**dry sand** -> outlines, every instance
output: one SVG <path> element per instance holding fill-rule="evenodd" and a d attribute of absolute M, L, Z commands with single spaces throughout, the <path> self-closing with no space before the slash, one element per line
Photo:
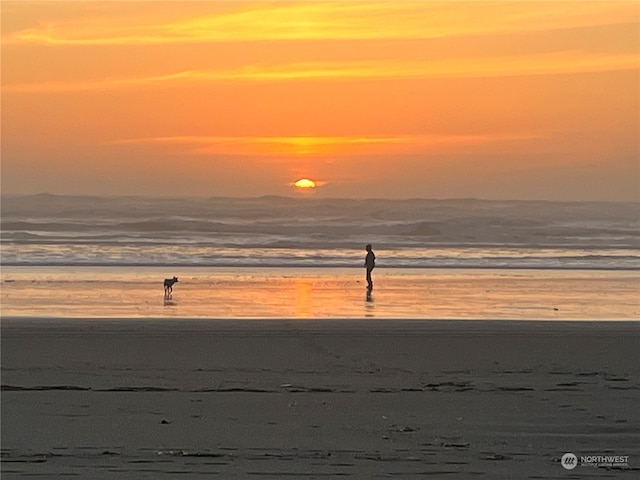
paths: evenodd
<path fill-rule="evenodd" d="M 32 320 L 3 320 L 2 331 L 2 477 L 158 479 L 225 478 L 527 478 L 638 478 L 640 467 L 640 335 L 639 322 L 535 322 L 355 320 Z M 566 471 L 558 461 L 566 451 L 581 455 L 629 455 L 628 468 L 584 467 Z"/>

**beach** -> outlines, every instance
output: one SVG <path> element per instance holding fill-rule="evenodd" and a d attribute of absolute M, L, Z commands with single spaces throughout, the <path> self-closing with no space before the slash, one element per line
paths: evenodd
<path fill-rule="evenodd" d="M 217 478 L 454 478 L 636 478 L 639 470 L 640 330 L 640 291 L 637 204 L 476 201 L 301 199 L 275 197 L 240 199 L 167 199 L 38 195 L 3 197 L 0 290 L 2 366 L 2 478 L 176 479 Z M 365 244 L 372 243 L 376 259 L 371 296 L 367 293 L 364 264 Z M 567 452 L 576 455 L 575 469 L 565 469 L 560 461 Z M 179 277 L 170 295 L 164 295 L 163 280 Z M 626 457 L 625 462 L 587 461 L 600 456 Z"/>
<path fill-rule="evenodd" d="M 412 319 L 547 320 L 637 320 L 640 316 L 640 277 L 635 270 L 538 270 L 507 268 L 481 269 L 434 269 L 388 268 L 383 265 L 373 272 L 375 286 L 371 296 L 367 296 L 364 268 L 303 268 L 267 267 L 243 268 L 102 266 L 98 267 L 76 266 L 3 266 L 0 276 L 0 303 L 3 318 L 114 318 L 199 318 L 203 319 L 292 318 Z M 169 300 L 164 298 L 163 278 L 180 277 Z"/>
<path fill-rule="evenodd" d="M 18 318 L 2 320 L 2 478 L 227 478 L 635 478 L 640 468 L 637 439 L 640 432 L 640 367 L 636 360 L 640 342 L 637 322 L 491 321 L 484 320 L 450 321 L 395 319 L 249 319 L 239 320 L 181 319 Z M 578 456 L 608 455 L 629 456 L 625 465 L 579 465 L 570 472 L 559 461 L 568 451 Z"/>
<path fill-rule="evenodd" d="M 638 0 L 598 1 L 88 1 L 1 1 L 2 137 L 0 188 L 0 469 L 2 480 L 41 479 L 125 480 L 268 479 L 640 479 L 640 213 Z"/>

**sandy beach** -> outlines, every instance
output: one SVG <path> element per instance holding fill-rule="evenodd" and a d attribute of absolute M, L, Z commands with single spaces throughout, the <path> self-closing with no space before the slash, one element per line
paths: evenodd
<path fill-rule="evenodd" d="M 279 1 L 16 1 L 0 1 L 2 137 L 0 195 L 0 479 L 89 480 L 312 479 L 405 480 L 640 479 L 640 179 L 639 0 L 595 1 Z"/>
<path fill-rule="evenodd" d="M 640 277 L 636 271 L 481 269 L 419 269 L 381 268 L 374 271 L 375 288 L 371 297 L 367 297 L 362 268 L 271 268 L 241 269 L 224 268 L 100 267 L 2 267 L 0 301 L 3 319 L 8 317 L 119 318 L 281 319 L 286 318 L 450 319 L 513 320 L 635 320 L 640 318 Z M 175 275 L 180 277 L 170 301 L 164 301 L 162 279 Z"/>
<path fill-rule="evenodd" d="M 639 325 L 635 322 L 339 320 L 26 319 L 2 320 L 2 477 L 8 479 L 38 476 L 42 478 L 339 478 L 636 478 L 639 471 L 640 400 Z M 627 466 L 579 465 L 572 471 L 564 469 L 559 460 L 568 451 L 580 456 L 607 455 L 628 456 Z"/>

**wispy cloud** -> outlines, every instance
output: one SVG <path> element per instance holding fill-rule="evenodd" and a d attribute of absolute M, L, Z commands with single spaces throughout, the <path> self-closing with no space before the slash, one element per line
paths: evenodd
<path fill-rule="evenodd" d="M 113 141 L 112 144 L 137 145 L 175 146 L 182 152 L 204 155 L 304 155 L 345 155 L 419 152 L 431 148 L 469 147 L 500 142 L 509 142 L 536 139 L 538 135 L 526 133 L 519 134 L 507 133 L 495 134 L 448 134 L 414 135 L 358 136 L 183 136 L 136 138 Z"/>
<path fill-rule="evenodd" d="M 233 81 L 238 82 L 262 82 L 359 79 L 500 77 L 522 75 L 544 75 L 631 70 L 640 69 L 640 56 L 633 53 L 610 54 L 575 51 L 563 51 L 543 54 L 476 58 L 456 58 L 428 61 L 401 61 L 393 60 L 314 62 L 247 66 L 231 69 L 209 70 L 193 70 L 138 77 L 14 84 L 3 84 L 4 93 L 55 93 L 123 89 L 154 86 L 171 86 L 192 83 Z"/>
<path fill-rule="evenodd" d="M 109 17 L 109 10 L 103 10 L 100 17 L 69 21 L 50 21 L 3 35 L 3 44 L 33 44 L 67 46 L 96 45 L 141 45 L 279 40 L 312 40 L 421 39 L 448 36 L 529 31 L 627 22 L 631 18 L 637 18 L 637 2 L 629 1 L 603 2 L 581 2 L 580 8 L 575 8 L 577 2 L 523 2 L 515 1 L 505 2 L 497 8 L 494 2 L 421 2 L 413 1 L 359 2 L 338 1 L 308 2 L 244 2 L 236 2 L 231 11 L 228 2 L 202 2 L 202 10 L 199 14 L 180 15 L 179 1 L 170 15 L 158 16 L 154 2 L 139 3 L 133 8 L 125 2 L 112 2 L 111 10 L 119 13 L 116 21 Z M 129 9 L 130 15 L 123 18 L 121 11 Z"/>
<path fill-rule="evenodd" d="M 64 93 L 90 91 L 112 90 L 127 89 L 157 85 L 165 85 L 178 84 L 185 81 L 192 81 L 198 77 L 202 78 L 202 72 L 188 71 L 184 71 L 162 75 L 115 78 L 107 78 L 88 80 L 64 81 L 52 81 L 33 83 L 9 84 L 5 84 L 1 87 L 4 93 Z"/>

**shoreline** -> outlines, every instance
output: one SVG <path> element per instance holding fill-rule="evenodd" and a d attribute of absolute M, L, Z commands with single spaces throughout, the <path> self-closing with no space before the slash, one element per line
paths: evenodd
<path fill-rule="evenodd" d="M 286 326 L 300 328 L 315 327 L 331 329 L 331 328 L 356 327 L 365 329 L 371 326 L 393 329 L 397 328 L 416 327 L 424 331 L 438 331 L 468 327 L 472 332 L 477 328 L 493 328 L 501 330 L 506 326 L 538 327 L 551 326 L 551 330 L 562 331 L 573 328 L 572 324 L 589 325 L 595 329 L 601 328 L 608 329 L 613 325 L 625 325 L 632 329 L 637 328 L 640 334 L 640 319 L 564 319 L 560 318 L 530 319 L 444 318 L 423 318 L 389 317 L 385 318 L 369 317 L 304 317 L 236 317 L 232 318 L 218 317 L 186 317 L 106 316 L 102 317 L 88 316 L 4 316 L 0 316 L 0 328 L 17 329 L 28 327 L 54 328 L 64 325 L 78 325 L 89 324 L 95 326 L 120 325 L 137 326 L 163 326 L 174 328 L 187 324 L 205 326 L 209 329 L 218 328 L 249 327 L 258 325 L 271 327 Z"/>
<path fill-rule="evenodd" d="M 262 271 L 291 269 L 296 271 L 301 270 L 330 270 L 334 269 L 352 271 L 362 271 L 361 261 L 350 263 L 309 264 L 301 263 L 297 264 L 241 263 L 187 263 L 183 262 L 143 263 L 124 262 L 120 263 L 72 263 L 66 262 L 28 263 L 12 262 L 2 262 L 3 267 L 33 269 L 73 268 L 116 269 L 128 268 L 137 269 L 164 269 L 168 268 L 230 270 L 244 271 L 253 269 Z M 376 271 L 383 270 L 392 272 L 405 270 L 414 271 L 424 270 L 429 271 L 439 270 L 446 271 L 468 270 L 472 272 L 485 270 L 489 272 L 502 270 L 506 271 L 559 272 L 631 272 L 640 272 L 640 266 L 548 266 L 525 265 L 521 266 L 504 264 L 493 266 L 482 264 L 451 264 L 444 263 L 429 265 L 376 265 Z M 551 247 L 549 249 L 563 248 L 567 247 Z"/>

